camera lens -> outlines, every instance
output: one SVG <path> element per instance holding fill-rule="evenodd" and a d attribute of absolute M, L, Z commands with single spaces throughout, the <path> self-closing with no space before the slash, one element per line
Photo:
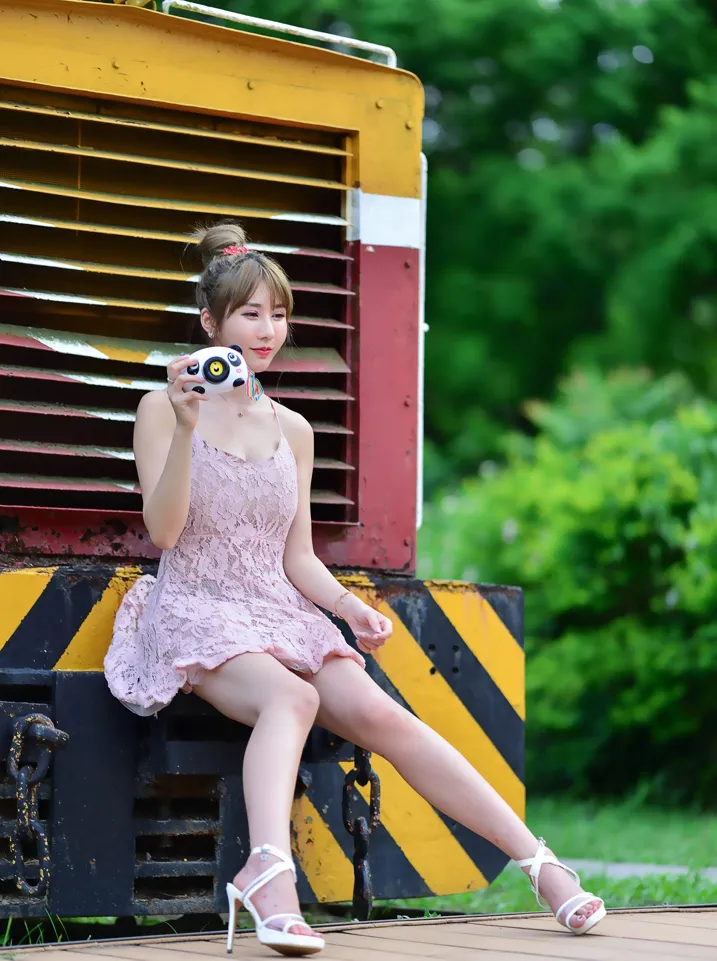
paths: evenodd
<path fill-rule="evenodd" d="M 208 383 L 215 384 L 221 383 L 229 377 L 230 369 L 224 358 L 214 357 L 208 359 L 205 363 L 203 369 L 204 378 Z"/>

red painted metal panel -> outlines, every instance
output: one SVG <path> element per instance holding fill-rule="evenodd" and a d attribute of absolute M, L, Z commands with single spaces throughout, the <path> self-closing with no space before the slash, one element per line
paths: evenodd
<path fill-rule="evenodd" d="M 315 531 L 316 550 L 325 562 L 342 567 L 373 568 L 411 572 L 415 569 L 416 513 L 419 255 L 416 249 L 362 246 L 349 252 L 356 254 L 360 280 L 358 295 L 359 329 L 355 356 L 351 365 L 358 373 L 358 526 L 343 528 L 340 532 L 318 525 Z"/>
<path fill-rule="evenodd" d="M 355 315 L 360 318 L 351 366 L 358 370 L 357 421 L 348 430 L 358 428 L 358 524 L 317 523 L 314 530 L 317 551 L 325 562 L 341 566 L 412 572 L 415 562 L 418 299 L 418 251 L 398 248 L 357 247 L 348 251 L 356 257 L 360 280 Z M 159 553 L 149 542 L 139 513 L 0 507 L 0 552 L 134 558 L 154 558 Z M 267 392 L 283 399 L 348 399 L 351 395 L 347 374 L 347 390 L 281 387 Z M 350 504 L 352 497 L 341 498 L 331 494 L 332 501 Z"/>
<path fill-rule="evenodd" d="M 18 506 L 0 506 L 0 554 L 17 558 L 18 564 L 30 564 L 39 556 L 112 558 L 117 559 L 157 559 L 162 552 L 150 543 L 140 512 L 83 510 L 68 508 L 61 509 Z"/>

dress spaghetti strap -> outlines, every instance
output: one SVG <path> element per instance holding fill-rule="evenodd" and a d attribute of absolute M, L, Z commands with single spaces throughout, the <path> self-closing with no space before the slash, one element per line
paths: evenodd
<path fill-rule="evenodd" d="M 278 414 L 276 405 L 272 399 L 268 398 L 270 403 L 280 431 L 280 437 L 283 438 L 284 434 L 282 426 L 281 421 Z"/>

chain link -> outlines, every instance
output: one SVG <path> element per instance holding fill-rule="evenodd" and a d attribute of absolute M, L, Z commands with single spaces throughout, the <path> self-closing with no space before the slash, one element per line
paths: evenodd
<path fill-rule="evenodd" d="M 372 877 L 368 858 L 370 837 L 380 822 L 380 781 L 377 774 L 371 769 L 371 754 L 356 746 L 354 757 L 354 767 L 345 777 L 342 802 L 342 815 L 345 828 L 354 840 L 354 853 L 353 857 L 354 875 L 353 910 L 355 919 L 362 921 L 368 920 L 373 904 Z M 369 798 L 369 817 L 353 815 L 352 803 L 356 785 L 363 787 L 370 785 Z"/>
<path fill-rule="evenodd" d="M 70 736 L 57 729 L 49 718 L 41 714 L 31 714 L 13 721 L 13 730 L 7 765 L 8 773 L 16 782 L 17 821 L 9 837 L 11 856 L 14 867 L 16 885 L 23 894 L 40 897 L 46 894 L 50 876 L 50 855 L 47 837 L 39 818 L 38 797 L 40 783 L 49 770 L 53 750 L 66 744 Z M 39 877 L 37 884 L 31 884 L 27 879 L 27 868 L 23 855 L 23 843 L 36 846 Z M 41 745 L 37 762 L 20 764 L 27 739 L 34 739 Z"/>

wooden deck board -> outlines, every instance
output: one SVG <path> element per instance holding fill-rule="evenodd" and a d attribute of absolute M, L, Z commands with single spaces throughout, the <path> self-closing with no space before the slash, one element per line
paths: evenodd
<path fill-rule="evenodd" d="M 329 961 L 408 961 L 412 958 L 430 958 L 439 961 L 470 961 L 479 953 L 481 961 L 541 961 L 548 958 L 563 961 L 663 961 L 713 961 L 717 955 L 717 908 L 653 909 L 611 912 L 595 931 L 584 938 L 574 937 L 558 927 L 550 915 L 515 915 L 322 926 L 328 946 L 321 957 Z M 49 961 L 47 953 L 55 953 L 54 961 L 105 961 L 189 961 L 190 955 L 200 959 L 227 958 L 222 935 L 191 935 L 14 948 L 0 951 L 0 960 Z M 258 961 L 278 956 L 259 945 L 250 931 L 236 935 L 233 958 L 239 961 Z"/>

